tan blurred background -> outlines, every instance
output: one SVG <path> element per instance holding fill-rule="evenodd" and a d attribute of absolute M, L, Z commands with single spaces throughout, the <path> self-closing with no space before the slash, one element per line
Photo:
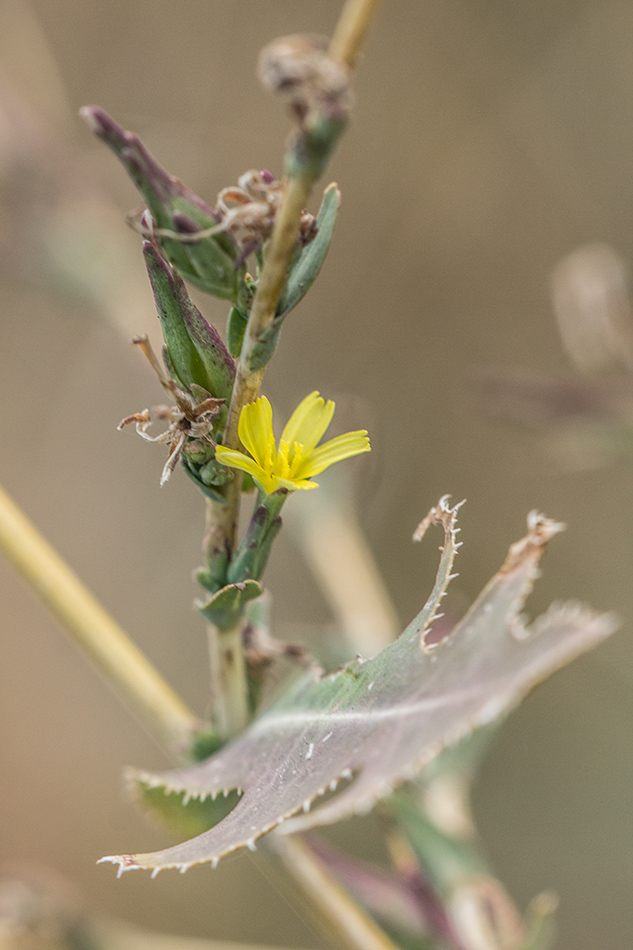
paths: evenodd
<path fill-rule="evenodd" d="M 386 0 L 356 79 L 355 120 L 330 169 L 343 191 L 342 210 L 330 258 L 312 294 L 287 323 L 280 350 L 266 377 L 266 390 L 284 415 L 312 388 L 320 389 L 371 430 L 373 451 L 358 487 L 360 516 L 404 622 L 419 608 L 432 580 L 436 544 L 413 548 L 409 538 L 418 521 L 443 492 L 466 498 L 456 596 L 472 599 L 494 571 L 535 505 L 570 526 L 549 552 L 530 610 L 536 613 L 557 598 L 578 598 L 621 613 L 624 628 L 611 642 L 543 685 L 511 718 L 484 769 L 476 791 L 476 812 L 494 865 L 521 906 L 545 886 L 560 894 L 560 950 L 622 950 L 633 945 L 631 775 L 633 500 L 630 463 L 578 471 L 551 460 L 534 435 L 489 418 L 472 379 L 483 366 L 512 366 L 572 375 L 557 335 L 547 286 L 557 260 L 585 242 L 603 240 L 633 265 L 631 202 L 633 16 L 627 0 L 537 0 L 529 5 L 508 0 Z M 253 70 L 259 47 L 277 35 L 300 31 L 331 32 L 340 0 L 108 0 L 0 0 L 0 269 L 1 441 L 0 479 L 190 702 L 203 711 L 207 698 L 202 624 L 191 609 L 203 514 L 200 500 L 181 472 L 159 490 L 162 451 L 114 428 L 121 417 L 162 399 L 155 381 L 127 340 L 145 328 L 159 340 L 137 240 L 123 224 L 123 213 L 139 203 L 117 162 L 75 116 L 81 104 L 97 103 L 142 137 L 163 164 L 208 200 L 251 166 L 279 172 L 288 122 L 281 105 L 259 89 Z M 0 562 L 2 661 L 0 665 L 0 857 L 44 863 L 63 873 L 96 907 L 158 930 L 319 948 L 319 939 L 275 893 L 245 855 L 181 875 L 116 875 L 94 861 L 106 852 L 153 849 L 165 841 L 124 799 L 119 778 L 123 765 L 165 766 L 162 756 L 120 707 L 13 572 Z M 285 636 L 298 624 L 329 622 L 326 606 L 290 538 L 282 536 L 269 568 L 276 620 Z M 93 289 L 81 299 L 71 285 L 72 262 L 85 262 Z M 227 307 L 209 298 L 204 313 L 223 328 Z M 369 836 L 366 823 L 340 834 Z"/>

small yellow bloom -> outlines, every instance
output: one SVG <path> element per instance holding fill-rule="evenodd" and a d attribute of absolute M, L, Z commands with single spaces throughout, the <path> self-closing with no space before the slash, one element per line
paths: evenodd
<path fill-rule="evenodd" d="M 337 461 L 371 450 L 366 430 L 345 433 L 317 447 L 319 441 L 330 424 L 335 408 L 334 401 L 325 402 L 316 390 L 306 397 L 295 410 L 285 427 L 277 449 L 272 424 L 272 409 L 267 397 L 261 397 L 243 408 L 240 416 L 238 432 L 241 441 L 251 457 L 242 452 L 232 450 L 220 445 L 216 449 L 216 459 L 223 464 L 249 473 L 265 493 L 269 494 L 282 487 L 292 490 L 317 488 L 319 483 L 309 480 Z"/>

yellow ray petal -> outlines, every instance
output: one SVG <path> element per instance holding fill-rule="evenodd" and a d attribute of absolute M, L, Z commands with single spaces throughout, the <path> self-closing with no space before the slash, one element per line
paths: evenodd
<path fill-rule="evenodd" d="M 216 449 L 216 459 L 224 465 L 241 470 L 250 474 L 260 487 L 268 494 L 272 493 L 278 486 L 276 477 L 270 475 L 253 460 L 243 453 L 218 446 Z"/>
<path fill-rule="evenodd" d="M 284 479 L 280 477 L 276 477 L 276 487 L 283 487 L 287 488 L 291 491 L 305 489 L 312 489 L 320 487 L 317 482 L 305 479 Z"/>
<path fill-rule="evenodd" d="M 303 460 L 295 474 L 296 479 L 309 478 L 318 474 L 331 465 L 344 459 L 366 452 L 370 451 L 370 445 L 366 430 L 356 430 L 339 436 L 325 443 L 314 450 Z"/>
<path fill-rule="evenodd" d="M 229 467 L 239 469 L 259 478 L 266 477 L 266 473 L 254 460 L 250 458 L 244 453 L 221 446 L 216 446 L 216 458 L 218 462 Z"/>
<path fill-rule="evenodd" d="M 276 455 L 272 422 L 272 407 L 266 397 L 260 397 L 252 403 L 244 406 L 241 412 L 238 427 L 239 439 L 261 468 L 266 467 L 268 463 L 273 461 Z"/>
<path fill-rule="evenodd" d="M 314 449 L 330 424 L 336 406 L 332 400 L 326 402 L 319 394 L 318 391 L 314 391 L 302 400 L 292 414 L 282 433 L 281 440 L 292 446 L 296 442 L 302 444 L 306 454 Z"/>

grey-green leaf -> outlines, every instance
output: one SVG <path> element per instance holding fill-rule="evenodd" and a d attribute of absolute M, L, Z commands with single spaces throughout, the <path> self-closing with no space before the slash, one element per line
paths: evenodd
<path fill-rule="evenodd" d="M 455 549 L 455 512 L 443 500 L 421 524 L 420 536 L 430 523 L 442 523 L 446 537 L 436 583 L 426 606 L 397 640 L 370 661 L 356 660 L 331 676 L 307 675 L 257 719 L 243 735 L 201 765 L 164 773 L 133 772 L 131 779 L 135 782 L 203 799 L 227 788 L 244 792 L 235 809 L 214 828 L 187 842 L 149 854 L 126 854 L 104 858 L 119 865 L 120 872 L 130 869 L 186 868 L 201 862 L 216 864 L 222 856 L 243 846 L 255 847 L 256 838 L 291 818 L 284 828 L 291 831 L 333 822 L 367 810 L 432 759 L 440 750 L 511 710 L 531 688 L 560 667 L 608 637 L 617 626 L 613 618 L 574 604 L 554 607 L 527 628 L 518 615 L 535 578 L 545 544 L 562 527 L 534 511 L 528 518 L 528 535 L 511 547 L 506 561 L 450 635 L 432 649 L 423 641 L 437 612 L 449 580 Z M 315 799 L 344 779 L 352 779 L 341 792 L 310 812 Z"/>
<path fill-rule="evenodd" d="M 233 306 L 228 315 L 226 332 L 228 348 L 232 356 L 237 359 L 240 355 L 243 343 L 248 317 L 241 312 L 237 307 Z"/>
<path fill-rule="evenodd" d="M 271 358 L 277 346 L 283 323 L 287 315 L 308 291 L 319 273 L 330 244 L 340 203 L 340 191 L 334 183 L 326 189 L 317 218 L 317 233 L 315 238 L 300 254 L 289 275 L 278 305 L 275 318 L 253 347 L 249 361 L 249 369 L 254 372 L 266 365 Z"/>
<path fill-rule="evenodd" d="M 277 317 L 287 314 L 302 298 L 307 292 L 316 278 L 326 257 L 332 237 L 340 204 L 341 194 L 336 184 L 332 183 L 326 188 L 317 217 L 317 232 L 314 240 L 305 247 L 291 271 L 277 308 Z"/>
<path fill-rule="evenodd" d="M 228 629 L 235 625 L 243 611 L 245 604 L 262 594 L 262 588 L 254 579 L 248 579 L 240 583 L 229 584 L 213 594 L 211 598 L 199 606 L 200 611 L 206 619 L 213 623 L 221 629 Z"/>
<path fill-rule="evenodd" d="M 151 214 L 155 228 L 172 232 L 174 236 L 157 235 L 161 248 L 170 262 L 185 279 L 202 291 L 234 302 L 238 300 L 243 290 L 245 267 L 236 267 L 237 246 L 228 235 L 220 231 L 198 240 L 190 240 L 198 231 L 207 231 L 217 226 L 218 219 L 213 210 L 197 195 L 163 169 L 135 134 L 125 130 L 100 108 L 89 106 L 81 109 L 80 113 L 98 137 L 107 144 L 120 161 L 144 199 Z"/>

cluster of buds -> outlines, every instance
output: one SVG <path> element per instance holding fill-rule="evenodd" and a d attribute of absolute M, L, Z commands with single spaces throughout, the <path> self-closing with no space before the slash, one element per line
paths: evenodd
<path fill-rule="evenodd" d="M 229 301 L 246 314 L 253 293 L 244 265 L 249 255 L 260 250 L 270 236 L 285 185 L 267 170 L 246 172 L 238 179 L 238 185 L 224 188 L 218 193 L 216 206 L 212 207 L 177 179 L 164 170 L 135 134 L 124 129 L 98 107 L 85 107 L 81 113 L 96 133 L 112 150 L 122 163 L 144 199 L 145 207 L 130 216 L 130 223 L 157 247 L 183 278 L 203 292 Z M 298 234 L 298 250 L 303 249 L 314 239 L 317 229 L 315 216 L 304 211 Z"/>

